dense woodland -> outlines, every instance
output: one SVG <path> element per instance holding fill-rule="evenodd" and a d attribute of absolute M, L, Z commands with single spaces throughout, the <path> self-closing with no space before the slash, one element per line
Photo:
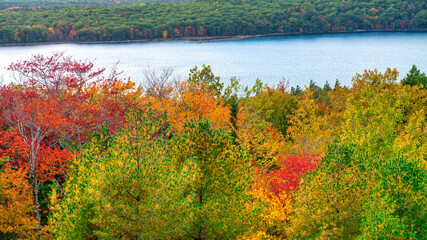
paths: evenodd
<path fill-rule="evenodd" d="M 193 0 L 91 0 L 30 0 L 2 0 L 0 3 L 0 9 L 4 10 L 10 8 L 25 10 L 30 10 L 35 7 L 38 9 L 61 8 L 75 6 L 105 6 L 124 5 L 128 5 L 146 3 L 159 3 L 188 2 Z"/>
<path fill-rule="evenodd" d="M 414 66 L 406 75 L 399 75 L 396 69 L 368 70 L 353 77 L 351 86 L 332 85 L 318 86 L 313 82 L 304 88 L 290 88 L 286 80 L 275 86 L 267 86 L 258 80 L 253 87 L 243 87 L 233 77 L 227 87 L 207 66 L 191 69 L 187 79 L 171 81 L 172 70 L 147 71 L 144 83 L 139 86 L 110 69 L 94 69 L 92 62 L 77 61 L 59 52 L 49 56 L 35 55 L 27 59 L 12 63 L 8 68 L 16 77 L 16 82 L 0 86 L 0 239 L 427 239 L 427 144 L 427 76 Z"/>
<path fill-rule="evenodd" d="M 70 41 L 74 42 L 97 41 L 118 41 L 164 39 L 190 37 L 206 37 L 267 34 L 295 34 L 337 32 L 378 31 L 396 31 L 427 30 L 427 2 L 423 0 L 377 0 L 369 1 L 349 0 L 319 1 L 295 0 L 234 0 L 230 1 L 220 0 L 201 0 L 196 2 L 160 3 L 142 3 L 134 5 L 116 5 L 123 3 L 143 2 L 134 0 L 122 1 L 80 1 L 65 0 L 61 1 L 55 1 L 51 4 L 37 5 L 40 1 L 34 0 L 24 5 L 20 4 L 10 6 L 8 0 L 3 4 L 0 13 L 0 44 L 53 42 Z"/>

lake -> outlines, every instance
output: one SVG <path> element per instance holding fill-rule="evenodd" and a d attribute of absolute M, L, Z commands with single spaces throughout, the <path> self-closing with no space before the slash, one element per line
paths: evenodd
<path fill-rule="evenodd" d="M 353 34 L 315 35 L 256 38 L 232 41 L 204 42 L 192 42 L 180 41 L 108 44 L 66 44 L 23 46 L 0 46 L 0 76 L 3 76 L 3 83 L 11 82 L 10 74 L 4 69 L 13 61 L 25 59 L 35 53 L 50 54 L 56 51 L 65 51 L 67 55 L 71 55 L 78 59 L 84 59 L 95 60 L 96 67 L 110 67 L 119 61 L 118 69 L 123 71 L 122 77 L 129 77 L 139 83 L 144 81 L 144 72 L 149 67 L 159 71 L 164 67 L 172 67 L 177 78 L 184 79 L 188 76 L 189 69 L 204 64 L 212 66 L 214 74 L 220 76 L 225 83 L 230 77 L 235 76 L 240 79 L 244 85 L 252 85 L 257 78 L 270 85 L 276 85 L 283 77 L 289 80 L 292 86 L 301 85 L 308 85 L 311 79 L 321 86 L 327 81 L 331 84 L 338 80 L 345 85 L 349 85 L 356 72 L 362 73 L 364 69 L 372 69 L 376 68 L 382 72 L 388 67 L 397 68 L 400 72 L 400 78 L 404 77 L 414 63 L 423 72 L 427 72 L 427 33 L 360 33 Z"/>

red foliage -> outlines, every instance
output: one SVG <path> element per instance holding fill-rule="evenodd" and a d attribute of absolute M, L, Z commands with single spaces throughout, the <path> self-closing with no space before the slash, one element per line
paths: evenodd
<path fill-rule="evenodd" d="M 52 55 L 53 56 L 33 55 L 29 60 L 14 62 L 7 68 L 15 74 L 15 79 L 18 80 L 20 89 L 25 90 L 27 93 L 30 89 L 42 96 L 50 103 L 52 109 L 67 122 L 62 122 L 62 126 L 68 130 L 68 134 L 62 134 L 62 136 L 74 137 L 74 140 L 78 143 L 85 142 L 87 131 L 96 131 L 102 125 L 107 125 L 114 129 L 118 128 L 125 122 L 124 111 L 129 102 L 123 100 L 123 93 L 128 90 L 133 89 L 134 84 L 125 83 L 118 79 L 119 74 L 115 68 L 106 77 L 104 68 L 95 70 L 92 62 L 88 61 L 82 62 L 74 59 L 59 52 Z M 52 139 L 56 136 L 48 136 Z"/>
<path fill-rule="evenodd" d="M 12 63 L 8 68 L 15 76 L 16 83 L 5 86 L 0 86 L 0 132 L 0 157 L 9 157 L 9 163 L 22 171 L 27 172 L 33 189 L 34 216 L 40 228 L 41 218 L 39 203 L 39 185 L 51 180 L 63 178 L 66 173 L 67 163 L 71 156 L 71 152 L 61 147 L 65 142 L 80 148 L 86 139 L 86 134 L 90 131 L 96 131 L 102 125 L 107 125 L 115 130 L 125 122 L 124 111 L 133 97 L 128 97 L 129 92 L 134 88 L 134 83 L 124 83 L 117 78 L 118 74 L 114 68 L 108 78 L 103 75 L 104 69 L 93 70 L 93 63 L 77 61 L 60 53 L 56 53 L 51 56 L 33 55 L 29 60 Z"/>
<path fill-rule="evenodd" d="M 36 177 L 41 183 L 55 179 L 62 178 L 62 180 L 65 180 L 66 173 L 67 167 L 67 163 L 71 157 L 71 152 L 65 149 L 60 149 L 56 147 L 53 148 L 43 147 L 40 150 L 38 165 L 36 167 Z"/>
<path fill-rule="evenodd" d="M 66 97 L 68 93 L 73 93 L 74 97 L 81 97 L 82 89 L 87 84 L 92 81 L 102 80 L 99 78 L 106 69 L 93 70 L 93 62 L 83 62 L 75 60 L 68 56 L 64 56 L 64 54 L 60 52 L 52 54 L 54 55 L 47 57 L 40 54 L 34 55 L 29 60 L 19 61 L 11 64 L 7 69 L 14 72 L 19 76 L 15 77 L 20 80 L 20 85 L 32 88 L 36 88 L 51 96 L 55 96 L 60 99 Z"/>
<path fill-rule="evenodd" d="M 122 81 L 117 78 L 118 74 L 114 68 L 107 78 L 103 74 L 105 69 L 93 70 L 93 62 L 85 62 L 77 61 L 60 53 L 55 53 L 51 56 L 33 55 L 29 60 L 14 62 L 7 68 L 14 73 L 18 83 L 0 87 L 0 127 L 2 128 L 0 138 L 0 157 L 9 157 L 11 163 L 20 168 L 29 170 L 32 176 L 42 183 L 65 175 L 66 164 L 72 153 L 68 151 L 58 147 L 60 142 L 71 141 L 79 147 L 85 142 L 88 132 L 98 130 L 102 124 L 109 126 L 112 133 L 124 124 L 126 110 L 134 99 L 131 94 L 135 84 L 129 81 Z"/>
<path fill-rule="evenodd" d="M 135 86 L 131 83 L 124 83 L 117 79 L 118 74 L 114 69 L 108 77 L 103 76 L 104 69 L 93 70 L 93 62 L 81 62 L 65 56 L 61 53 L 56 53 L 51 56 L 35 55 L 28 60 L 15 62 L 8 67 L 15 75 L 18 85 L 12 84 L 0 87 L 0 126 L 7 130 L 0 137 L 0 157 L 8 156 L 13 164 L 18 164 L 22 168 L 28 168 L 32 176 L 41 182 L 64 175 L 67 161 L 72 153 L 57 147 L 60 141 L 73 139 L 77 145 L 84 142 L 88 131 L 95 130 L 101 125 L 108 125 L 115 130 L 125 122 L 125 110 L 129 99 L 122 96 Z"/>
<path fill-rule="evenodd" d="M 67 163 L 71 156 L 71 152 L 65 149 L 60 149 L 56 147 L 51 148 L 46 146 L 41 146 L 38 151 L 39 151 L 36 159 L 35 170 L 35 178 L 42 183 L 51 180 L 65 177 L 66 171 Z M 9 158 L 9 163 L 13 166 L 26 171 L 30 170 L 30 163 L 28 159 L 30 149 L 30 145 L 25 143 L 24 139 L 14 131 L 10 130 L 5 131 L 0 131 L 0 158 L 6 157 Z"/>
<path fill-rule="evenodd" d="M 0 87 L 0 113 L 4 124 L 6 125 L 12 130 L 16 131 L 22 138 L 26 144 L 35 144 L 31 141 L 37 139 L 37 145 L 50 138 L 58 138 L 71 130 L 74 126 L 70 126 L 69 122 L 61 113 L 62 105 L 52 97 L 47 97 L 32 89 L 27 90 L 23 90 L 19 87 L 9 86 Z"/>
<path fill-rule="evenodd" d="M 23 159 L 27 158 L 28 149 L 28 145 L 24 142 L 23 138 L 14 131 L 10 130 L 5 130 L 7 131 L 0 131 L 0 158 L 8 157 L 12 159 Z"/>
<path fill-rule="evenodd" d="M 401 20 L 399 26 L 400 24 L 400 28 L 402 29 L 405 29 L 406 25 L 405 21 L 403 20 Z"/>
<path fill-rule="evenodd" d="M 69 32 L 68 39 L 72 40 L 73 38 L 77 33 L 75 30 L 72 30 Z"/>
<path fill-rule="evenodd" d="M 68 151 L 52 147 L 63 137 L 68 135 L 74 130 L 74 126 L 69 123 L 60 113 L 61 106 L 50 97 L 43 97 L 40 93 L 30 90 L 25 91 L 12 87 L 2 87 L 0 90 L 0 98 L 2 101 L 0 104 L 0 114 L 9 129 L 1 132 L 0 139 L 0 157 L 9 157 L 11 163 L 20 168 L 34 171 L 36 179 L 42 182 L 53 179 L 57 175 L 64 175 L 65 171 L 64 168 L 70 156 Z"/>
<path fill-rule="evenodd" d="M 289 155 L 281 158 L 277 164 L 281 168 L 279 169 L 270 171 L 268 174 L 268 178 L 270 179 L 270 188 L 273 193 L 277 196 L 284 192 L 290 193 L 298 188 L 298 183 L 301 177 L 308 171 L 316 169 L 319 166 L 321 157 L 320 154 L 300 154 L 298 155 Z"/>

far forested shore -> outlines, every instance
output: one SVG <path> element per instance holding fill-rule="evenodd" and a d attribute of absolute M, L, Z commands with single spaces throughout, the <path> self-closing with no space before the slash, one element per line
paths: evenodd
<path fill-rule="evenodd" d="M 83 42 L 72 41 L 41 42 L 23 43 L 0 43 L 0 46 L 22 46 L 45 45 L 68 44 L 109 44 L 132 43 L 155 42 L 182 41 L 185 41 L 199 43 L 207 42 L 226 41 L 232 41 L 257 38 L 282 37 L 309 36 L 335 35 L 350 34 L 375 33 L 423 33 L 427 32 L 427 29 L 403 30 L 384 30 L 379 29 L 377 30 L 362 30 L 350 32 L 346 31 L 334 32 L 327 32 L 305 33 L 279 33 L 267 34 L 247 35 L 225 36 L 206 36 L 202 37 L 198 36 L 190 37 L 163 38 L 151 39 L 127 40 L 107 41 L 81 41 Z"/>
<path fill-rule="evenodd" d="M 315 2 L 304 0 L 257 1 L 253 0 L 214 1 L 204 0 L 195 2 L 163 3 L 155 3 L 132 5 L 92 6 L 88 5 L 72 6 L 65 5 L 24 7 L 16 6 L 1 10 L 0 19 L 0 44 L 4 45 L 21 44 L 38 44 L 74 42 L 78 43 L 109 42 L 131 42 L 161 40 L 193 40 L 198 41 L 231 40 L 250 37 L 286 35 L 383 31 L 426 31 L 427 24 L 427 2 L 418 0 L 409 2 L 400 0 L 387 1 L 381 0 L 360 3 L 354 0 L 340 1 Z"/>

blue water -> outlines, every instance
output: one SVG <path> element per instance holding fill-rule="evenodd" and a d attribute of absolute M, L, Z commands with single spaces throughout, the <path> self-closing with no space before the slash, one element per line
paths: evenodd
<path fill-rule="evenodd" d="M 78 59 L 84 59 L 95 60 L 96 67 L 110 67 L 119 62 L 118 68 L 123 71 L 122 77 L 128 77 L 141 84 L 144 80 L 144 72 L 149 67 L 159 71 L 164 67 L 170 67 L 174 70 L 176 79 L 184 79 L 188 77 L 189 69 L 204 64 L 212 66 L 214 74 L 220 76 L 223 81 L 227 82 L 230 77 L 235 76 L 240 79 L 244 85 L 252 85 L 257 78 L 270 85 L 276 85 L 283 77 L 289 80 L 292 86 L 301 85 L 308 85 L 311 79 L 321 86 L 327 81 L 332 84 L 337 80 L 346 85 L 350 85 L 352 77 L 357 73 L 361 73 L 365 69 L 372 69 L 376 68 L 382 72 L 388 67 L 397 68 L 400 72 L 400 78 L 404 77 L 414 63 L 422 71 L 427 73 L 427 33 L 363 33 L 355 34 L 321 35 L 257 38 L 233 41 L 205 42 L 188 42 L 184 41 L 108 44 L 68 44 L 25 46 L 0 46 L 0 75 L 5 83 L 12 81 L 8 73 L 4 68 L 14 61 L 25 59 L 35 53 L 49 54 L 56 51 L 66 51 L 66 55 L 71 55 Z"/>

